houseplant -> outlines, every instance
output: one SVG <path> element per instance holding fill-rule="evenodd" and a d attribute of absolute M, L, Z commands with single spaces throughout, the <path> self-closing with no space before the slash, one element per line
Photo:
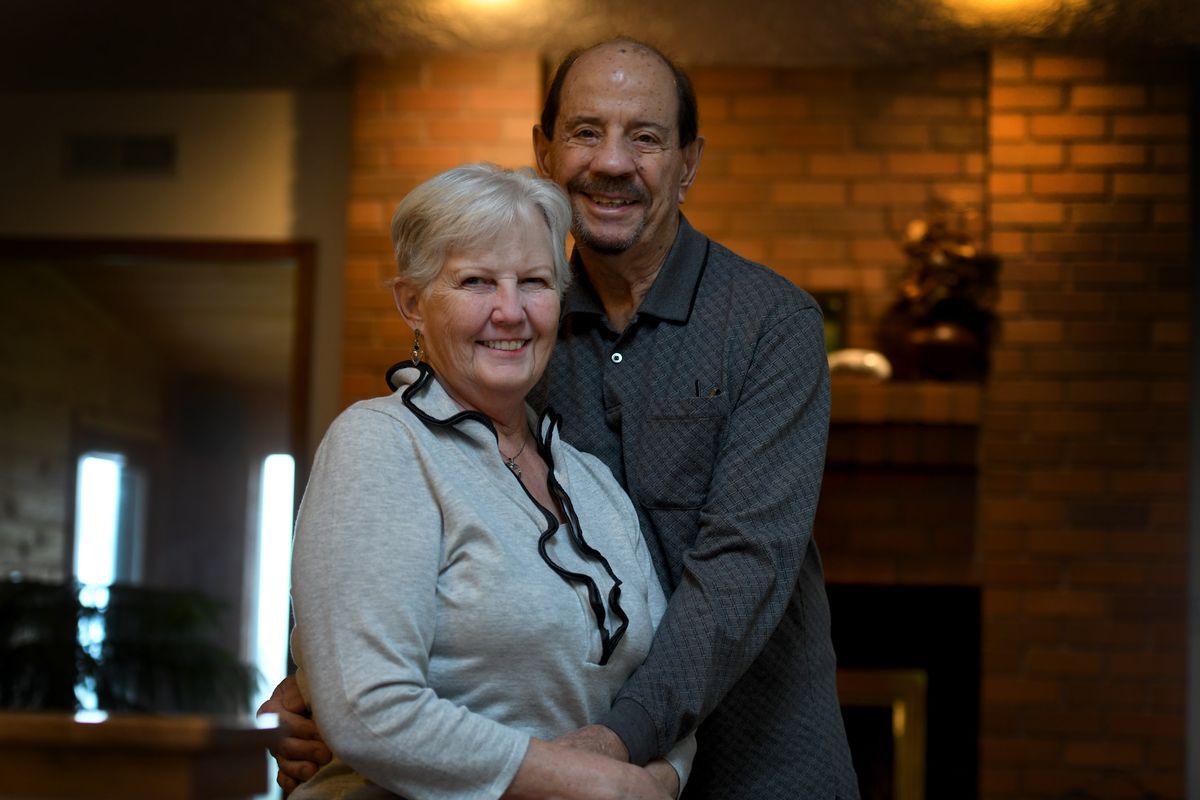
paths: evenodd
<path fill-rule="evenodd" d="M 934 207 L 928 220 L 916 219 L 907 226 L 902 246 L 907 261 L 896 298 L 886 311 L 878 328 L 878 346 L 892 364 L 894 379 L 981 380 L 987 376 L 991 346 L 1000 329 L 997 315 L 999 259 L 978 247 L 964 231 L 962 223 L 953 227 L 949 222 L 950 212 L 944 207 Z"/>

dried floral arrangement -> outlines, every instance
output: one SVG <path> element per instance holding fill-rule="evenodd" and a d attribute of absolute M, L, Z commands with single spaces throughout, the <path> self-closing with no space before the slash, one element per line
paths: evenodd
<path fill-rule="evenodd" d="M 892 363 L 894 377 L 904 379 L 982 380 L 987 374 L 991 346 L 1000 329 L 995 309 L 999 296 L 998 279 L 1001 263 L 997 257 L 981 250 L 964 231 L 964 224 L 950 225 L 950 212 L 944 207 L 935 207 L 928 220 L 916 219 L 907 226 L 902 246 L 907 262 L 896 299 L 885 313 L 879 328 L 879 347 Z"/>

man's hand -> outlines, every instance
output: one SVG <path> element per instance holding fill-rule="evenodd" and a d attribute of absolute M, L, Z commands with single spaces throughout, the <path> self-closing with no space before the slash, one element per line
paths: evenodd
<path fill-rule="evenodd" d="M 295 678 L 289 675 L 275 689 L 271 697 L 260 706 L 256 714 L 272 713 L 277 715 L 286 737 L 271 749 L 279 770 L 276 779 L 285 797 L 301 783 L 313 776 L 318 768 L 331 760 L 333 754 L 321 738 L 315 723 L 308 716 L 308 711 Z"/>
<path fill-rule="evenodd" d="M 600 725 L 593 724 L 581 728 L 561 736 L 554 740 L 555 744 L 586 750 L 624 762 L 628 762 L 629 758 L 628 750 L 620 738 L 610 728 Z"/>

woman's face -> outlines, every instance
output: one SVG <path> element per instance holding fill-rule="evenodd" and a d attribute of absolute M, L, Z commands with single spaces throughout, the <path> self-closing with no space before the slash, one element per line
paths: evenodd
<path fill-rule="evenodd" d="M 397 305 L 410 326 L 421 331 L 425 359 L 431 364 L 449 393 L 459 404 L 496 417 L 520 408 L 526 395 L 541 376 L 549 360 L 557 332 L 559 300 L 555 285 L 554 257 L 547 225 L 537 217 L 514 225 L 481 250 L 451 249 L 438 276 L 421 296 L 415 295 L 402 284 L 396 284 Z"/>

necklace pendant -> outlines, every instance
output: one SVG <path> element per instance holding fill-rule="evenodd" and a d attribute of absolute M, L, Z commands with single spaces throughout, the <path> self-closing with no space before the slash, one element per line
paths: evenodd
<path fill-rule="evenodd" d="M 509 458 L 504 461 L 505 466 L 519 479 L 522 474 L 521 470 L 514 458 Z"/>

